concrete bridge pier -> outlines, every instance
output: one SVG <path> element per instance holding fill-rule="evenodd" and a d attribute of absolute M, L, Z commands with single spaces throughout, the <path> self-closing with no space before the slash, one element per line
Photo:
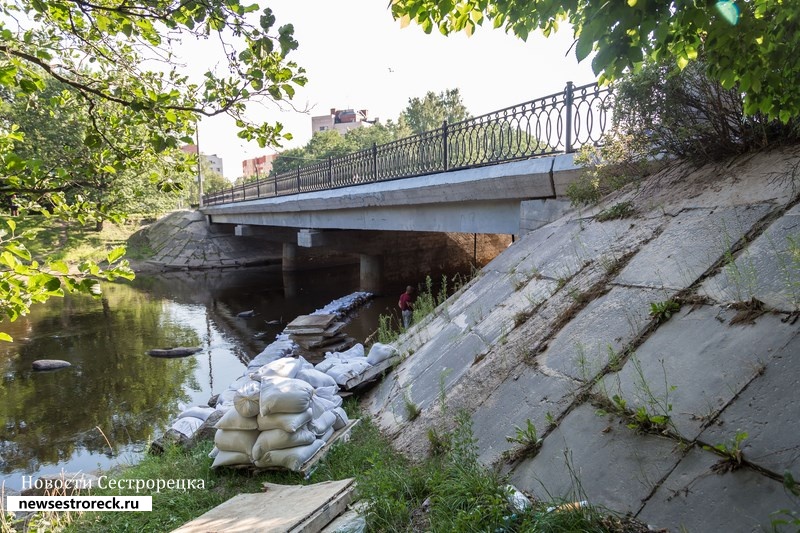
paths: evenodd
<path fill-rule="evenodd" d="M 360 290 L 380 294 L 383 290 L 383 271 L 382 264 L 384 258 L 380 255 L 360 254 Z"/>
<path fill-rule="evenodd" d="M 297 257 L 298 245 L 294 243 L 285 242 L 283 243 L 282 260 L 282 270 L 285 272 L 296 271 L 298 266 L 297 261 Z"/>

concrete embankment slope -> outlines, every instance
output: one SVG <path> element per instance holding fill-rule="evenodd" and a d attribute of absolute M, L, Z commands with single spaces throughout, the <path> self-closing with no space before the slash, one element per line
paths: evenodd
<path fill-rule="evenodd" d="M 786 471 L 800 480 L 800 256 L 800 146 L 700 168 L 676 164 L 588 212 L 572 212 L 556 222 L 524 236 L 483 269 L 472 283 L 400 338 L 400 349 L 408 355 L 401 365 L 365 398 L 365 406 L 400 449 L 416 457 L 429 452 L 428 428 L 443 431 L 453 427 L 453 415 L 463 409 L 471 413 L 481 460 L 509 472 L 511 483 L 538 496 L 580 499 L 637 517 L 653 526 L 697 532 L 768 529 L 776 511 L 800 507 L 781 482 Z M 532 421 L 543 441 L 539 451 L 505 439 Z M 595 215 L 621 202 L 631 202 L 639 214 L 629 218 L 601 221 Z M 745 459 L 740 468 L 707 448 L 721 445 Z M 418 417 L 409 421 L 411 403 L 422 409 Z M 671 300 L 681 303 L 680 310 L 667 312 Z"/>
<path fill-rule="evenodd" d="M 256 265 L 280 262 L 282 253 L 280 243 L 269 242 L 253 237 L 233 237 L 230 228 L 228 234 L 221 228 L 208 225 L 203 214 L 199 211 L 187 210 L 180 210 L 170 213 L 136 234 L 133 238 L 141 246 L 151 249 L 152 257 L 147 262 L 151 268 L 176 269 L 204 269 Z"/>

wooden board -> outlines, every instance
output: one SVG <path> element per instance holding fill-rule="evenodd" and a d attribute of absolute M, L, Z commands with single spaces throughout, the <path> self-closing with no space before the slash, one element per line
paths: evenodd
<path fill-rule="evenodd" d="M 265 483 L 265 492 L 253 494 L 240 494 L 177 529 L 172 533 L 206 533 L 210 532 L 229 533 L 316 533 L 342 512 L 351 500 L 354 487 L 354 479 L 349 479 L 319 483 L 312 485 L 282 485 Z"/>
<path fill-rule="evenodd" d="M 307 328 L 326 330 L 335 320 L 337 315 L 301 315 L 296 318 L 285 327 L 289 330 Z"/>
<path fill-rule="evenodd" d="M 352 430 L 360 421 L 360 419 L 353 419 L 344 427 L 334 432 L 333 434 L 326 444 L 318 450 L 316 454 L 307 462 L 303 466 L 300 471 L 306 478 L 311 475 L 319 462 L 336 443 L 343 442 L 348 442 L 350 438 L 350 434 Z"/>
<path fill-rule="evenodd" d="M 389 370 L 399 362 L 401 358 L 399 354 L 383 361 L 377 365 L 370 367 L 361 374 L 350 379 L 342 386 L 340 388 L 346 391 L 351 390 L 359 386 L 377 379 L 381 377 L 385 371 Z"/>

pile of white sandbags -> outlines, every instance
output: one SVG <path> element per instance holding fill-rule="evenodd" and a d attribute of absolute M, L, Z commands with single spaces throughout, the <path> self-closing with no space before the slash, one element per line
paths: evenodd
<path fill-rule="evenodd" d="M 341 406 L 342 401 L 335 381 L 302 358 L 283 357 L 261 367 L 238 381 L 239 386 L 230 400 L 231 406 L 216 425 L 214 460 L 213 467 L 226 466 L 255 466 L 259 468 L 279 467 L 297 471 L 330 439 L 334 431 L 348 425 L 347 416 Z"/>
<path fill-rule="evenodd" d="M 388 344 L 374 343 L 371 348 L 369 354 L 365 356 L 365 350 L 363 344 L 357 344 L 345 352 L 330 352 L 326 353 L 324 360 L 316 365 L 315 369 L 326 374 L 334 379 L 337 384 L 343 386 L 351 379 L 361 375 L 372 367 L 398 354 L 396 348 Z"/>

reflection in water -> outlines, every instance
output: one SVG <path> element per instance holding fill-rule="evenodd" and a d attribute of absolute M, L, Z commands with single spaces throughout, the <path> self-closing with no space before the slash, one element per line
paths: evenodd
<path fill-rule="evenodd" d="M 0 467 L 7 487 L 20 489 L 22 475 L 92 470 L 135 458 L 187 405 L 205 404 L 210 396 L 224 389 L 243 372 L 245 363 L 265 347 L 295 315 L 306 314 L 358 288 L 358 268 L 346 267 L 299 273 L 287 281 L 279 268 L 264 268 L 207 272 L 186 272 L 138 277 L 132 284 L 106 284 L 102 301 L 80 296 L 53 300 L 33 308 L 30 315 L 2 326 L 16 339 L 14 343 L 0 343 L 0 370 L 4 380 L 0 393 Z M 361 341 L 374 328 L 378 317 L 396 297 L 378 299 L 361 311 L 348 328 L 348 333 Z M 144 355 L 148 349 L 176 346 L 202 346 L 202 352 L 184 359 L 159 359 Z M 73 367 L 53 372 L 32 372 L 31 365 L 35 359 L 67 359 Z M 236 318 L 238 311 L 255 310 L 254 318 Z"/>

